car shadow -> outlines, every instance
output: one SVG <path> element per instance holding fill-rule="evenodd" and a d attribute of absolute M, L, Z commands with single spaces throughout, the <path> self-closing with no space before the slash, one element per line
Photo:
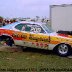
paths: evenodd
<path fill-rule="evenodd" d="M 27 52 L 38 53 L 46 55 L 55 55 L 57 54 L 53 52 L 55 51 L 50 50 L 40 49 L 32 48 L 28 47 L 28 48 L 23 49 L 23 52 Z"/>
<path fill-rule="evenodd" d="M 57 53 L 55 51 L 51 50 L 40 49 L 32 48 L 28 47 L 28 48 L 23 49 L 23 52 L 26 52 L 37 53 L 44 55 L 48 55 L 58 56 L 60 55 L 57 55 Z M 72 58 L 72 53 L 68 56 L 64 58 Z"/>

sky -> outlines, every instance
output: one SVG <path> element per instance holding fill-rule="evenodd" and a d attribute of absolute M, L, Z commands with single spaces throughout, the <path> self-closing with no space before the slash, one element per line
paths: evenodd
<path fill-rule="evenodd" d="M 50 12 L 50 5 L 54 5 L 67 4 L 72 4 L 72 0 L 0 0 L 0 16 L 5 17 L 13 18 L 16 17 L 25 17 L 23 18 L 28 17 L 32 17 L 32 18 L 36 16 L 42 17 L 46 17 L 49 18 Z"/>

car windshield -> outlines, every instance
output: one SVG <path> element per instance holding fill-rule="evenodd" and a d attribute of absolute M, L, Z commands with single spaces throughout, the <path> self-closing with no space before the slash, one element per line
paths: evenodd
<path fill-rule="evenodd" d="M 49 25 L 47 24 L 42 24 L 43 28 L 45 29 L 47 33 L 52 33 L 53 31 Z"/>

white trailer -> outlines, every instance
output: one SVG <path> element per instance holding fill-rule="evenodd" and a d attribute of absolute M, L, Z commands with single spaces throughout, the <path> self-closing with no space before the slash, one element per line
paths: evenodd
<path fill-rule="evenodd" d="M 51 5 L 50 8 L 50 18 L 51 26 L 54 31 L 62 30 L 67 31 L 72 31 L 72 4 L 66 5 L 68 4 L 64 4 L 60 5 Z"/>

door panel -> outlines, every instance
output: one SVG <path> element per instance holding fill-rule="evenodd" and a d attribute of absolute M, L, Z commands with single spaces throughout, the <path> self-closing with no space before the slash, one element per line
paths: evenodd
<path fill-rule="evenodd" d="M 29 42 L 32 42 L 32 45 L 30 46 L 37 48 L 42 48 L 43 49 L 48 48 L 49 42 L 49 36 L 48 36 L 44 34 L 30 34 L 29 37 Z"/>

